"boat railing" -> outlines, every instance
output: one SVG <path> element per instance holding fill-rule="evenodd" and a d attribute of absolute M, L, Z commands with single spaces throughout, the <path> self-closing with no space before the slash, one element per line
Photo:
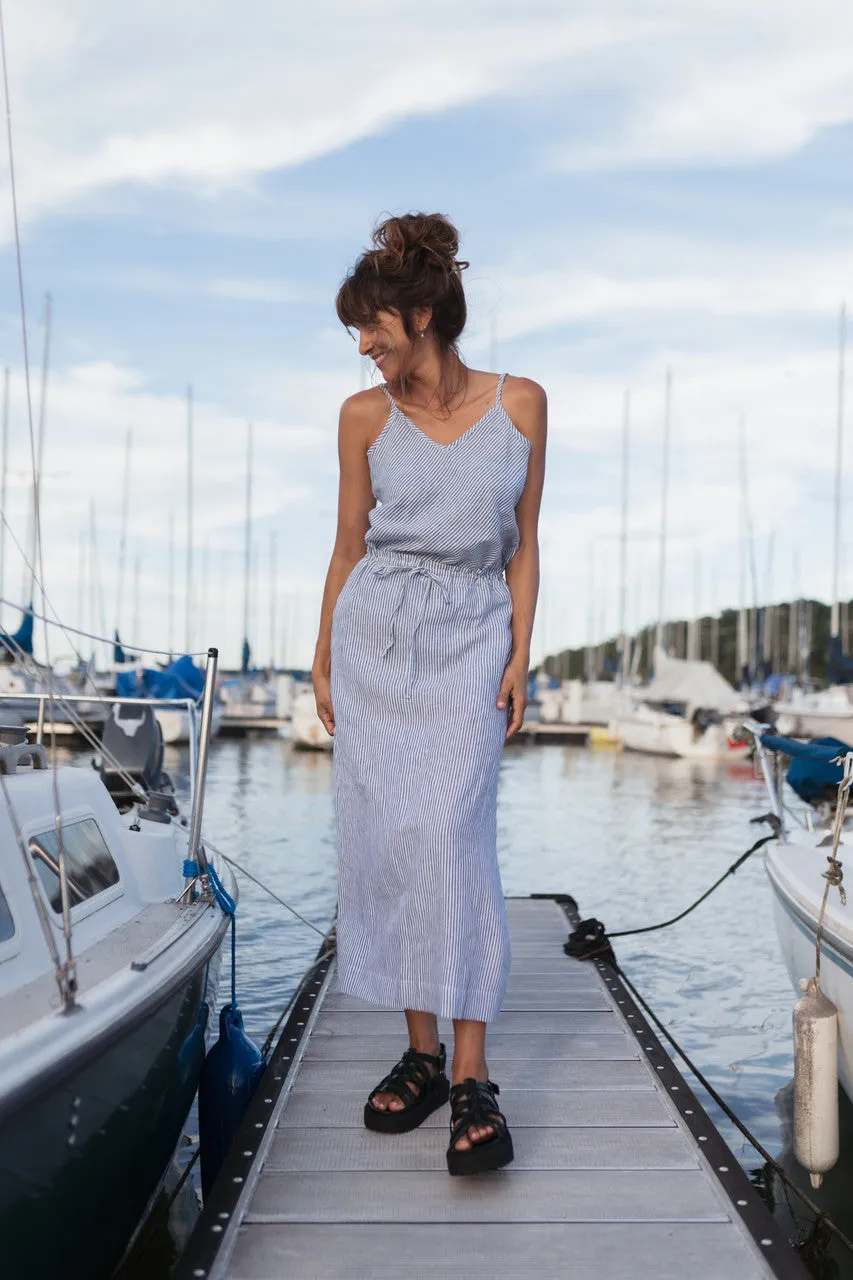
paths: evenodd
<path fill-rule="evenodd" d="M 23 700 L 38 703 L 38 713 L 35 731 L 36 745 L 43 745 L 45 726 L 45 708 L 48 703 L 64 704 L 135 705 L 166 709 L 186 709 L 190 720 L 189 746 L 190 750 L 190 803 L 194 806 L 196 797 L 199 747 L 198 702 L 191 698 L 164 698 L 94 694 L 56 694 L 32 692 L 25 695 L 10 693 L 0 693 L 0 709 L 5 701 L 19 703 Z M 202 730 L 205 725 L 202 716 Z"/>
<path fill-rule="evenodd" d="M 782 843 L 788 843 L 788 836 L 785 821 L 785 812 L 767 750 L 762 741 L 763 735 L 771 730 L 771 725 L 747 718 L 742 721 L 743 729 L 751 736 L 772 810 L 779 823 L 779 838 Z"/>

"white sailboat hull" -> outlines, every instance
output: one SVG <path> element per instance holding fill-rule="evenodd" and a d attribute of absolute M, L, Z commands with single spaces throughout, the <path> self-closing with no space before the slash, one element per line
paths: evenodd
<path fill-rule="evenodd" d="M 825 850 L 807 846 L 774 845 L 766 858 L 765 865 L 773 892 L 774 916 L 782 957 L 793 986 L 799 996 L 799 980 L 813 976 L 815 970 L 817 925 L 825 881 L 822 874 L 826 867 Z M 821 988 L 838 1010 L 839 1026 L 838 1079 L 847 1094 L 853 1101 L 853 901 L 842 907 L 837 890 L 830 890 L 821 947 Z"/>
<path fill-rule="evenodd" d="M 295 747 L 311 749 L 331 750 L 333 746 L 333 738 L 328 733 L 317 714 L 313 690 L 306 690 L 297 695 L 292 705 L 290 739 Z"/>
<path fill-rule="evenodd" d="M 639 705 L 634 711 L 620 716 L 611 721 L 609 727 L 610 736 L 621 743 L 624 749 L 643 753 L 684 759 L 723 760 L 740 759 L 748 753 L 747 744 L 733 744 L 731 738 L 736 722 L 728 719 L 700 730 L 685 718 Z"/>
<path fill-rule="evenodd" d="M 164 743 L 168 745 L 188 743 L 190 741 L 191 723 L 189 711 L 184 708 L 157 708 L 154 713 L 162 731 Z M 222 721 L 222 706 L 218 703 L 214 703 L 211 721 L 211 738 L 217 737 Z M 201 709 L 197 713 L 197 721 L 200 725 Z"/>

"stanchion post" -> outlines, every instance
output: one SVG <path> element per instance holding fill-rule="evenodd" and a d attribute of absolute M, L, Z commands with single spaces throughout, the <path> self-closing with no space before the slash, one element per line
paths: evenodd
<path fill-rule="evenodd" d="M 192 861 L 198 861 L 200 874 L 206 877 L 208 870 L 207 857 L 201 841 L 201 833 L 209 752 L 218 660 L 218 650 L 210 647 L 207 657 L 197 760 L 194 784 L 194 791 L 188 850 L 188 858 Z"/>

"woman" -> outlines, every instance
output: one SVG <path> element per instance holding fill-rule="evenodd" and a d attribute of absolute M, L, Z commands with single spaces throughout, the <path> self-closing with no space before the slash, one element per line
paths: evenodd
<path fill-rule="evenodd" d="M 337 310 L 342 323 L 359 333 L 359 353 L 372 359 L 386 382 L 345 400 L 339 424 L 340 487 L 337 535 L 325 587 L 313 674 L 318 714 L 333 738 L 339 858 L 338 966 L 341 991 L 405 1013 L 411 1046 L 367 1099 L 365 1125 L 388 1134 L 410 1131 L 450 1097 L 452 1111 L 447 1166 L 453 1175 L 496 1169 L 513 1159 L 512 1141 L 485 1063 L 485 1029 L 502 1004 L 510 963 L 508 931 L 496 855 L 496 794 L 502 745 L 522 725 L 539 570 L 537 528 L 545 462 L 546 402 L 542 387 L 528 380 L 466 368 L 456 348 L 467 318 L 457 232 L 441 215 L 412 214 L 384 221 L 338 292 Z M 454 1047 L 450 1083 L 437 1023 L 438 1016 L 454 1020 Z"/>

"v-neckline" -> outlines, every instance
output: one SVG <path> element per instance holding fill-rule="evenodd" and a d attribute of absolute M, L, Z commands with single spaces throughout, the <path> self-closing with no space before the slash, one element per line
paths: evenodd
<path fill-rule="evenodd" d="M 493 403 L 478 419 L 451 441 L 441 442 L 436 440 L 414 422 L 399 406 L 395 400 L 392 400 L 394 407 L 400 416 L 417 432 L 436 448 L 445 449 L 453 447 L 476 428 L 499 407 L 497 402 Z"/>

